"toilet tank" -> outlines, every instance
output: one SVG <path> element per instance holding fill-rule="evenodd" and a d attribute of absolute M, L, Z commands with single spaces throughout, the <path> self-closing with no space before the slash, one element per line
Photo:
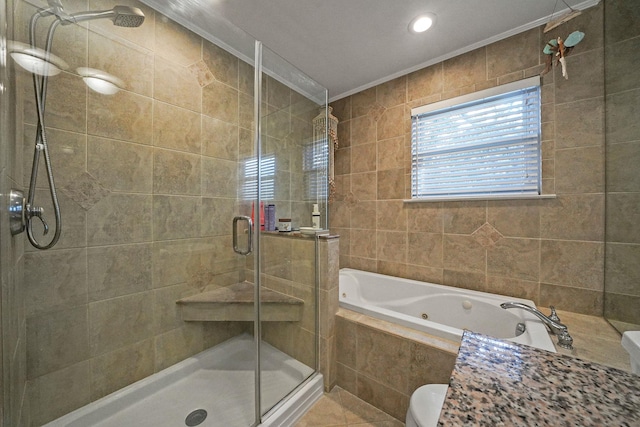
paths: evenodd
<path fill-rule="evenodd" d="M 622 345 L 629 354 L 630 355 L 631 369 L 634 374 L 640 375 L 640 331 L 628 331 L 624 333 L 622 339 Z"/>

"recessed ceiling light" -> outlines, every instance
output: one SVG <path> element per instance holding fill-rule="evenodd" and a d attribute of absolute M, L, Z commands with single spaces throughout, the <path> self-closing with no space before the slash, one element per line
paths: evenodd
<path fill-rule="evenodd" d="M 435 20 L 435 15 L 431 14 L 423 14 L 418 16 L 412 20 L 409 26 L 409 31 L 413 33 L 420 33 L 424 32 L 430 28 L 431 28 Z"/>

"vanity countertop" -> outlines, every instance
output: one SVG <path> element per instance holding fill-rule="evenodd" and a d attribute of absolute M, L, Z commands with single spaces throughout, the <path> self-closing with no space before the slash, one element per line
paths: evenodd
<path fill-rule="evenodd" d="M 561 354 L 553 353 L 471 332 L 465 330 L 439 421 L 440 426 L 640 426 L 640 376 L 628 372 Z"/>

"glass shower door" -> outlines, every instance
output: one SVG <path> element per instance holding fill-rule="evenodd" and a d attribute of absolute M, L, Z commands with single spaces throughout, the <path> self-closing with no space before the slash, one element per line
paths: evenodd
<path fill-rule="evenodd" d="M 258 150 L 260 154 L 260 187 L 258 207 L 265 212 L 264 229 L 259 230 L 257 242 L 260 256 L 256 269 L 260 274 L 258 280 L 261 299 L 258 328 L 263 340 L 260 348 L 259 387 L 261 398 L 260 415 L 263 416 L 280 403 L 318 369 L 318 315 L 317 240 L 315 234 L 300 234 L 299 227 L 311 227 L 313 204 L 326 204 L 326 186 L 318 184 L 319 180 L 326 182 L 326 175 L 316 173 L 319 166 L 312 163 L 323 142 L 313 141 L 313 120 L 326 105 L 326 90 L 266 47 L 261 46 L 260 64 L 261 96 Z M 291 231 L 285 231 L 287 223 L 291 224 Z M 256 230 L 262 226 L 256 223 Z"/>

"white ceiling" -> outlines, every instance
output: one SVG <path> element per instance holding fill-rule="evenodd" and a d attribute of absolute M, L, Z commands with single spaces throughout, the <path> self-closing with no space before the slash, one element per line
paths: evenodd
<path fill-rule="evenodd" d="M 485 45 L 547 22 L 552 14 L 557 17 L 568 9 L 562 0 L 209 0 L 205 1 L 192 0 L 181 2 L 180 10 L 207 6 L 207 13 L 189 10 L 190 19 L 194 20 L 211 12 L 222 16 L 251 35 L 329 90 L 330 99 L 335 100 L 407 73 Z M 426 33 L 413 34 L 408 31 L 408 25 L 415 16 L 427 12 L 437 16 L 436 24 Z M 576 9 L 583 9 L 597 4 L 599 0 L 566 0 L 567 4 Z"/>

